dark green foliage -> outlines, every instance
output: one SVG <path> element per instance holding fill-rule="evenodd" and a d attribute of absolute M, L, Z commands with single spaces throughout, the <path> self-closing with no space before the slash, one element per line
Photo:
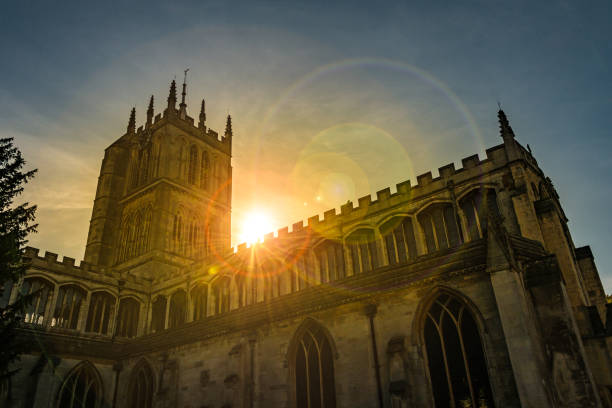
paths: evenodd
<path fill-rule="evenodd" d="M 13 143 L 13 138 L 1 138 L 0 143 L 0 288 L 18 281 L 25 273 L 27 266 L 22 255 L 22 249 L 27 242 L 28 234 L 36 231 L 37 224 L 33 224 L 35 217 L 36 206 L 25 203 L 17 205 L 13 202 L 23 192 L 24 186 L 34 175 L 37 170 L 22 171 L 25 162 L 19 150 Z M 13 304 L 0 306 L 0 383 L 4 383 L 13 374 L 10 370 L 10 364 L 19 358 L 21 347 L 16 340 L 16 330 L 29 300 L 30 296 L 24 296 L 20 294 Z"/>

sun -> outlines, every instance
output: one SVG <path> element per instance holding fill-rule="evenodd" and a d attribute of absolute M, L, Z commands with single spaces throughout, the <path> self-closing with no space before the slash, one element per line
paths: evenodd
<path fill-rule="evenodd" d="M 240 234 L 240 242 L 250 245 L 262 241 L 265 234 L 273 231 L 274 226 L 270 216 L 263 211 L 255 210 L 246 214 L 243 219 Z"/>

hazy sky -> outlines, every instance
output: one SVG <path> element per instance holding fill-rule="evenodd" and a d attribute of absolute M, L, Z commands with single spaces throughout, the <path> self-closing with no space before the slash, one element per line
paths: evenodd
<path fill-rule="evenodd" d="M 0 136 L 14 136 L 30 166 L 40 169 L 25 197 L 38 205 L 39 233 L 31 238 L 31 245 L 81 259 L 103 150 L 124 132 L 131 106 L 136 106 L 138 124 L 142 124 L 149 95 L 155 94 L 157 113 L 165 106 L 169 81 L 189 66 L 188 111 L 196 118 L 201 97 L 207 100 L 208 126 L 222 132 L 228 110 L 234 119 L 233 232 L 246 212 L 256 208 L 271 214 L 279 228 L 356 198 L 416 176 L 451 162 L 460 167 L 460 159 L 500 143 L 496 119 L 497 100 L 501 102 L 521 143 L 530 145 L 543 170 L 551 177 L 561 197 L 576 245 L 591 245 L 607 291 L 612 291 L 611 215 L 612 135 L 612 40 L 612 1 L 568 2 L 487 0 L 456 2 L 307 2 L 123 2 L 3 2 L 0 17 Z"/>

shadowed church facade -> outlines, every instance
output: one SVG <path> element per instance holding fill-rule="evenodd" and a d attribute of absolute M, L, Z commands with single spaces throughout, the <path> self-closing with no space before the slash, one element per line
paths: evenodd
<path fill-rule="evenodd" d="M 484 160 L 475 155 L 462 159 L 462 169 L 450 164 L 440 168 L 438 178 L 429 173 L 418 176 L 415 184 L 402 182 L 393 193 L 389 188 L 327 212 L 267 236 L 262 244 L 230 250 L 232 125 L 229 116 L 223 137 L 207 127 L 204 100 L 197 125 L 186 111 L 184 83 L 179 107 L 173 80 L 165 111 L 155 116 L 151 97 L 145 124 L 137 129 L 134 109 L 125 134 L 106 149 L 96 191 L 84 261 L 77 266 L 71 258 L 27 248 L 24 255 L 32 262 L 23 281 L 4 287 L 2 301 L 9 302 L 19 290 L 36 293 L 19 333 L 29 347 L 3 396 L 5 407 L 182 407 L 188 408 L 306 407 L 589 407 L 612 406 L 612 379 L 610 345 L 612 315 L 589 247 L 575 248 L 557 192 L 529 150 L 518 143 L 503 111 L 498 111 L 502 143 L 487 150 Z"/>

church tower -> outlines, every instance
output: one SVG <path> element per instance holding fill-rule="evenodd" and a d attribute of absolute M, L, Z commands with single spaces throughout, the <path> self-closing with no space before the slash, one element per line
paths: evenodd
<path fill-rule="evenodd" d="M 181 101 L 177 110 L 176 82 L 172 81 L 166 107 L 162 114 L 154 115 L 154 99 L 152 95 L 146 114 L 146 124 L 136 129 L 136 111 L 132 108 L 126 133 L 107 148 L 102 163 L 90 225 L 85 256 L 86 262 L 104 267 L 112 267 L 119 271 L 126 271 L 142 277 L 151 277 L 155 273 L 171 272 L 196 261 L 218 256 L 230 248 L 231 182 L 232 178 L 231 157 L 232 133 L 231 116 L 227 118 L 225 133 L 222 137 L 206 126 L 205 101 L 202 101 L 198 124 L 187 114 L 186 83 L 183 83 Z"/>

